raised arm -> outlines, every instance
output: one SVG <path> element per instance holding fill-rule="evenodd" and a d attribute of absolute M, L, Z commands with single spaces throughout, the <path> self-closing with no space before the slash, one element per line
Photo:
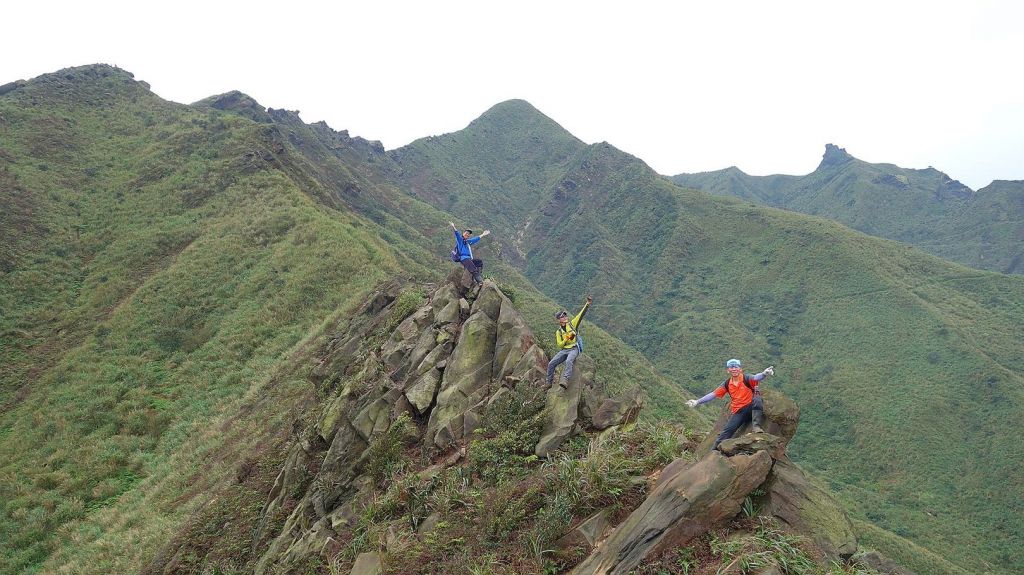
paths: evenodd
<path fill-rule="evenodd" d="M 577 328 L 582 319 L 592 303 L 593 299 L 592 297 L 588 295 L 585 303 L 579 313 L 571 320 L 571 324 L 574 329 Z"/>

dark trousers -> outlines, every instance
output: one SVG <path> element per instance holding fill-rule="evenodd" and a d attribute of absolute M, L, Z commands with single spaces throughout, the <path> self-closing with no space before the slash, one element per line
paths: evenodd
<path fill-rule="evenodd" d="M 761 395 L 755 395 L 751 403 L 741 409 L 732 415 L 717 438 L 713 448 L 717 448 L 720 443 L 725 440 L 731 438 L 736 431 L 745 424 L 750 422 L 752 417 L 752 412 L 755 410 L 763 411 L 763 401 Z"/>
<path fill-rule="evenodd" d="M 483 261 L 479 259 L 465 259 L 460 262 L 466 270 L 471 274 L 476 283 L 482 283 L 482 275 Z"/>

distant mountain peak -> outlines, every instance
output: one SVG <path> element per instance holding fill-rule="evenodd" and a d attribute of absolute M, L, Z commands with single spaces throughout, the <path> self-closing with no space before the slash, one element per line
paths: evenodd
<path fill-rule="evenodd" d="M 272 121 L 267 109 L 261 105 L 253 98 L 239 91 L 235 90 L 223 94 L 211 96 L 191 104 L 195 107 L 212 108 L 219 110 L 232 112 L 259 122 L 268 123 Z"/>
<path fill-rule="evenodd" d="M 527 101 L 522 99 L 511 99 L 499 103 L 493 106 L 472 122 L 469 127 L 478 128 L 496 127 L 507 129 L 512 126 L 529 127 L 533 130 L 539 129 L 550 134 L 556 133 L 576 139 L 576 138 L 551 118 L 543 113 Z"/>
<path fill-rule="evenodd" d="M 818 168 L 841 165 L 855 159 L 853 156 L 846 152 L 846 150 L 833 144 L 826 144 L 825 152 Z"/>

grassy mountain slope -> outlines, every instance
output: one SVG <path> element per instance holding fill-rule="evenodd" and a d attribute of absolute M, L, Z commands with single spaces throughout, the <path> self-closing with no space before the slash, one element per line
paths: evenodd
<path fill-rule="evenodd" d="M 680 174 L 670 178 L 677 184 L 719 195 L 736 197 L 764 205 L 830 218 L 868 234 L 910 243 L 936 255 L 976 268 L 1015 274 L 1024 273 L 1024 182 L 997 181 L 975 192 L 934 168 L 919 170 L 901 168 L 891 164 L 871 164 L 852 157 L 842 149 L 829 144 L 818 168 L 806 176 L 750 176 L 735 168 L 695 174 Z"/>
<path fill-rule="evenodd" d="M 91 65 L 44 75 L 0 97 L 0 373 L 0 572 L 133 572 L 189 515 L 203 508 L 254 461 L 273 460 L 274 448 L 288 439 L 294 406 L 311 399 L 307 377 L 311 342 L 363 300 L 372 287 L 390 278 L 437 279 L 447 270 L 440 257 L 447 249 L 447 215 L 387 184 L 390 163 L 380 147 L 319 125 L 305 126 L 292 112 L 267 112 L 237 93 L 187 106 L 162 101 L 123 70 Z M 688 396 L 655 372 L 648 361 L 596 327 L 590 331 L 611 389 L 637 381 L 648 389 L 654 403 L 677 405 Z M 509 267 L 498 273 L 532 307 L 528 320 L 546 329 L 555 306 Z"/>
<path fill-rule="evenodd" d="M 676 187 L 637 160 L 605 144 L 581 145 L 547 166 L 521 165 L 523 180 L 549 182 L 546 194 L 523 205 L 502 197 L 517 195 L 516 187 L 479 177 L 495 159 L 480 141 L 486 133 L 522 133 L 507 157 L 514 158 L 547 141 L 566 142 L 566 135 L 531 116 L 538 112 L 516 102 L 497 106 L 461 132 L 419 141 L 393 153 L 407 181 L 428 180 L 457 198 L 452 210 L 495 231 L 495 241 L 526 256 L 521 269 L 544 293 L 568 302 L 589 291 L 608 304 L 594 309 L 594 320 L 648 356 L 661 371 L 699 393 L 718 383 L 724 358 L 740 355 L 753 369 L 775 364 L 781 375 L 769 383 L 798 400 L 805 411 L 801 435 L 792 448 L 802 464 L 824 474 L 860 515 L 975 569 L 988 564 L 1005 573 L 1022 567 L 1024 558 L 1004 537 L 1024 534 L 1019 502 L 1021 449 L 1009 425 L 1024 406 L 1020 375 L 1014 368 L 1024 357 L 1018 328 L 1024 317 L 1024 282 L 1021 278 L 967 269 L 899 244 L 865 236 L 827 221 L 755 206 Z M 497 207 L 516 206 L 513 213 L 496 213 Z"/>

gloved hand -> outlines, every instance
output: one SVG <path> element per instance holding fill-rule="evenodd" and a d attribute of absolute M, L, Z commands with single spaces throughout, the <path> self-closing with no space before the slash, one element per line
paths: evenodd
<path fill-rule="evenodd" d="M 480 235 L 480 237 L 484 237 L 490 234 L 491 233 L 490 230 L 484 230 Z"/>
<path fill-rule="evenodd" d="M 686 405 L 691 408 L 695 408 L 698 404 L 698 400 L 696 399 L 693 399 L 686 401 Z"/>
<path fill-rule="evenodd" d="M 566 339 L 571 341 L 571 340 L 575 339 L 576 335 L 576 334 L 571 332 L 566 335 Z"/>
<path fill-rule="evenodd" d="M 764 370 L 765 375 L 773 376 L 774 374 L 774 366 L 770 366 Z"/>

